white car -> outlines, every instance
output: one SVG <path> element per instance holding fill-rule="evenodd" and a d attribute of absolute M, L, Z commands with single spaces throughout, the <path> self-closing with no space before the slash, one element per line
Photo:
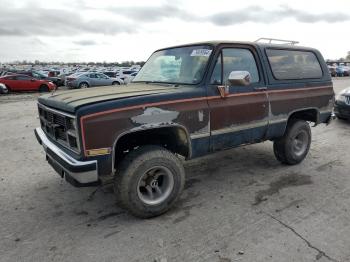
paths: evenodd
<path fill-rule="evenodd" d="M 125 84 L 128 84 L 134 79 L 138 72 L 135 72 L 127 76 L 125 76 L 124 81 Z"/>

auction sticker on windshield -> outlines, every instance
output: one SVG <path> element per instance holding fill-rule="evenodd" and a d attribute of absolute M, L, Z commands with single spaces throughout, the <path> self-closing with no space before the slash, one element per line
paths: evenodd
<path fill-rule="evenodd" d="M 212 51 L 213 50 L 207 49 L 197 49 L 193 50 L 190 56 L 204 56 L 206 57 L 210 56 L 210 55 Z"/>

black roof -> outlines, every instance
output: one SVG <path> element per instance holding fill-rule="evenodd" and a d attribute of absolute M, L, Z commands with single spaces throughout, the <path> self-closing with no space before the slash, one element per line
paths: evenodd
<path fill-rule="evenodd" d="M 215 47 L 219 45 L 230 44 L 234 44 L 249 45 L 262 48 L 275 48 L 280 49 L 280 48 L 300 50 L 317 50 L 313 48 L 296 45 L 286 44 L 274 44 L 259 42 L 239 41 L 219 40 L 211 40 L 209 41 L 197 42 L 167 47 L 168 48 L 162 48 L 158 50 L 161 50 L 170 48 L 185 47 L 183 46 L 202 45 L 208 45 L 213 46 Z"/>

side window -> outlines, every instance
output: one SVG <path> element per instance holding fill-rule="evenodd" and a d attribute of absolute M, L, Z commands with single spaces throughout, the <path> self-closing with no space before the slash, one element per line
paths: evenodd
<path fill-rule="evenodd" d="M 221 53 L 217 60 L 215 67 L 212 74 L 210 84 L 221 84 L 225 83 L 229 75 L 233 71 L 248 71 L 251 76 L 251 83 L 255 83 L 259 82 L 259 75 L 255 59 L 251 51 L 247 49 L 239 48 L 224 48 Z M 223 66 L 220 64 L 223 63 Z"/>
<path fill-rule="evenodd" d="M 273 75 L 278 80 L 287 80 L 310 79 L 314 79 L 321 78 L 323 75 L 321 67 L 317 58 L 313 52 L 309 51 L 288 50 L 274 49 L 267 49 L 266 51 Z"/>
<path fill-rule="evenodd" d="M 106 75 L 102 74 L 97 74 L 98 76 L 98 78 L 103 79 L 107 79 L 108 77 Z"/>
<path fill-rule="evenodd" d="M 252 53 L 247 49 L 232 48 L 222 49 L 223 59 L 223 82 L 225 83 L 229 75 L 233 71 L 248 71 L 251 76 L 251 83 L 255 83 L 259 82 L 259 75 L 257 67 L 256 62 Z"/>
<path fill-rule="evenodd" d="M 21 76 L 17 76 L 17 80 L 23 80 L 27 81 L 31 79 L 29 76 L 23 76 L 25 75 Z"/>
<path fill-rule="evenodd" d="M 89 77 L 92 78 L 97 78 L 96 74 L 90 74 Z"/>

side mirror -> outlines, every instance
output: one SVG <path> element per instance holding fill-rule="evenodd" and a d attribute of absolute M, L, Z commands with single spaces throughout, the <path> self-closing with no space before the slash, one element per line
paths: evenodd
<path fill-rule="evenodd" d="M 34 82 L 37 80 L 34 78 L 32 78 L 31 81 Z"/>
<path fill-rule="evenodd" d="M 221 97 L 224 98 L 228 96 L 229 94 L 229 86 L 246 86 L 250 85 L 251 81 L 251 77 L 249 72 L 247 71 L 232 71 L 229 76 L 224 86 L 218 86 L 218 89 Z"/>
<path fill-rule="evenodd" d="M 251 76 L 249 72 L 247 71 L 232 71 L 229 76 L 227 80 L 227 84 L 231 86 L 231 85 L 242 86 L 247 86 L 251 84 Z"/>

